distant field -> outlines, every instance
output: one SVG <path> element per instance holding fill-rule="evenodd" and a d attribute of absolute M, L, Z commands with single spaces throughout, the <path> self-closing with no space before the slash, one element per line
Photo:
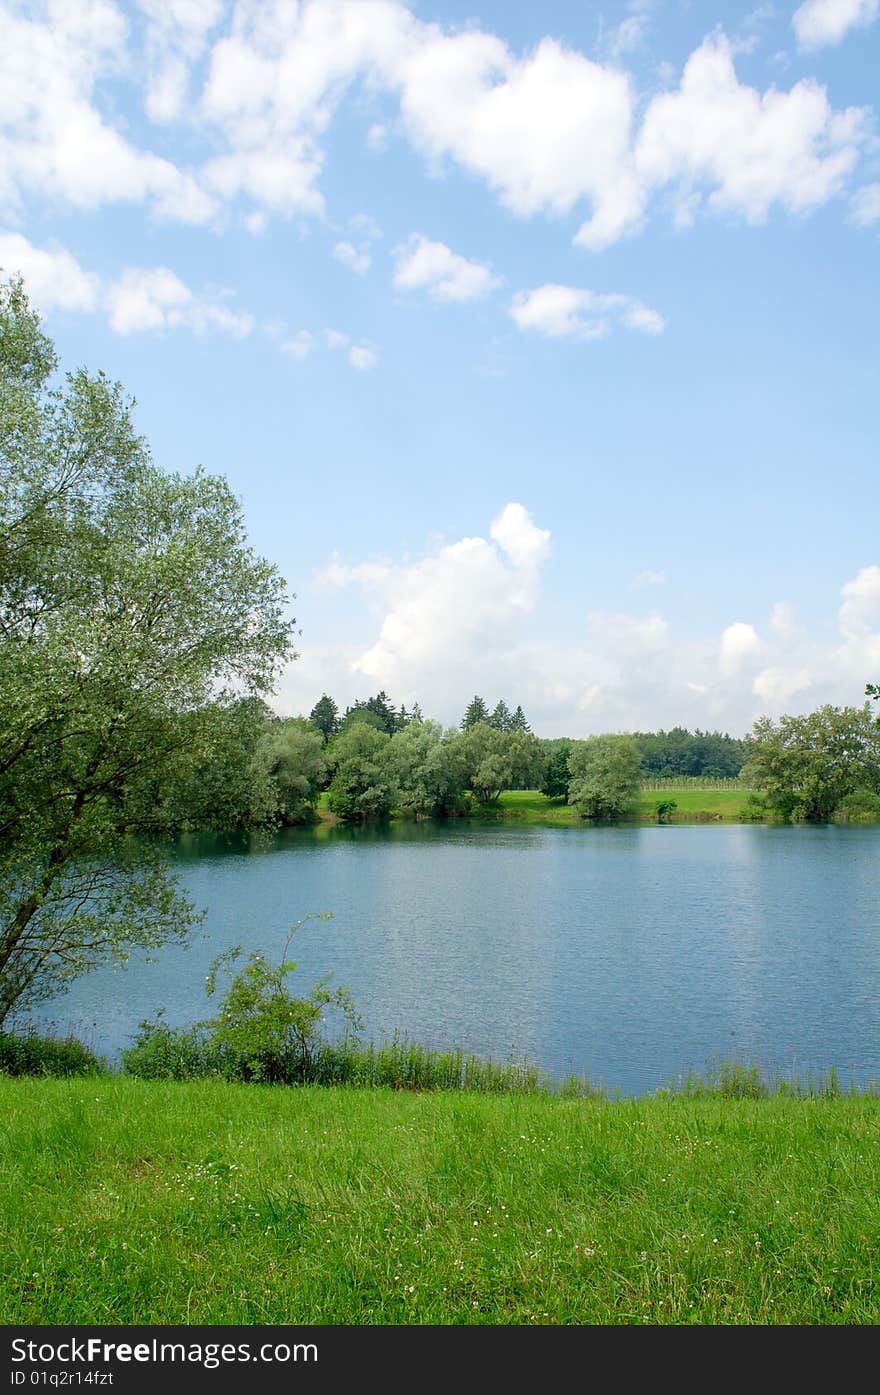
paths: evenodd
<path fill-rule="evenodd" d="M 655 821 L 657 805 L 664 800 L 675 801 L 677 807 L 670 822 L 703 821 L 738 822 L 741 811 L 754 791 L 746 788 L 724 789 L 685 789 L 672 788 L 641 790 L 629 817 L 639 820 Z M 576 811 L 562 799 L 548 799 L 535 790 L 503 792 L 497 805 L 489 808 L 484 816 L 510 822 L 578 826 L 584 822 Z M 321 823 L 339 822 L 327 807 L 327 792 L 319 796 L 317 812 Z"/>
<path fill-rule="evenodd" d="M 677 807 L 670 819 L 674 822 L 689 821 L 738 821 L 740 812 L 755 791 L 744 789 L 673 789 L 658 789 L 642 790 L 637 797 L 631 817 L 641 820 L 655 820 L 657 804 L 666 800 L 675 801 Z M 583 822 L 578 813 L 561 799 L 549 800 L 536 791 L 507 791 L 501 795 L 499 805 L 502 816 L 509 821 L 578 825 Z"/>

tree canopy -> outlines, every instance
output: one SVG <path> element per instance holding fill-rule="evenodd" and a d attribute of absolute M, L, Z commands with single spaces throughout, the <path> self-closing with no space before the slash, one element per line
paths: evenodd
<path fill-rule="evenodd" d="M 743 773 L 745 779 L 764 791 L 768 807 L 787 818 L 808 821 L 827 821 L 847 798 L 859 792 L 880 794 L 880 730 L 867 703 L 861 708 L 824 706 L 805 716 L 783 716 L 776 722 L 765 716 L 757 721 L 748 740 L 749 760 Z"/>
<path fill-rule="evenodd" d="M 586 818 L 614 818 L 625 812 L 630 805 L 639 787 L 640 771 L 640 755 L 635 739 L 626 735 L 599 735 L 574 743 L 568 755 L 570 778 L 568 800 Z"/>
<path fill-rule="evenodd" d="M 56 382 L 57 356 L 20 284 L 0 284 L 0 842 L 0 1021 L 16 1006 L 53 992 L 68 978 L 107 957 L 184 934 L 195 918 L 194 908 L 179 895 L 165 865 L 132 835 L 157 827 L 157 812 L 137 791 L 163 770 L 183 780 L 205 755 L 210 740 L 203 714 L 213 705 L 269 693 L 280 665 L 293 653 L 287 592 L 278 570 L 248 548 L 240 506 L 223 479 L 198 471 L 189 477 L 161 472 L 132 423 L 132 405 L 118 384 L 80 368 Z"/>

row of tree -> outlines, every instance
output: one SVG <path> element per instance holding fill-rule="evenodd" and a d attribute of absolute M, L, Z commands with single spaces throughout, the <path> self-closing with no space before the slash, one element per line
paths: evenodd
<path fill-rule="evenodd" d="M 323 734 L 326 742 L 355 722 L 361 721 L 392 736 L 404 729 L 409 722 L 423 720 L 423 714 L 417 701 L 408 712 L 404 704 L 398 709 L 394 708 L 383 689 L 376 695 L 348 706 L 340 718 L 338 705 L 332 697 L 325 693 L 314 706 L 308 718 Z M 469 704 L 460 723 L 461 731 L 483 723 L 501 732 L 529 732 L 531 728 L 520 705 L 512 713 L 505 700 L 499 700 L 491 713 L 483 698 L 477 694 Z"/>
<path fill-rule="evenodd" d="M 182 717 L 193 738 L 177 759 L 166 759 L 126 786 L 125 800 L 138 827 L 161 831 L 244 828 L 311 822 L 320 793 L 326 789 L 329 809 L 344 821 L 382 818 L 395 809 L 415 817 L 444 817 L 463 813 L 473 805 L 493 805 L 504 790 L 535 788 L 550 799 L 564 799 L 588 818 L 614 818 L 630 808 L 645 772 L 644 734 L 595 736 L 586 740 L 540 739 L 524 729 L 503 730 L 485 720 L 446 730 L 415 711 L 395 710 L 384 693 L 349 707 L 334 729 L 320 726 L 314 715 L 281 720 L 258 698 L 213 703 Z M 760 792 L 760 809 L 791 819 L 822 820 L 850 806 L 869 810 L 880 789 L 880 729 L 866 708 L 823 708 L 807 716 L 760 720 L 740 744 L 748 759 L 739 772 L 744 784 Z M 678 728 L 670 734 L 682 750 L 690 734 Z M 706 733 L 694 733 L 695 741 L 707 740 Z"/>

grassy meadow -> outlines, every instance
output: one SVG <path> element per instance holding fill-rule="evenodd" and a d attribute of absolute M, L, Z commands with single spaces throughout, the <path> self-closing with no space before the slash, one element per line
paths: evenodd
<path fill-rule="evenodd" d="M 631 813 L 620 821 L 657 822 L 657 805 L 664 800 L 674 800 L 678 808 L 664 821 L 673 822 L 740 822 L 749 797 L 758 791 L 736 788 L 703 789 L 670 787 L 666 789 L 643 789 L 639 791 Z M 547 798 L 536 790 L 509 790 L 502 793 L 496 806 L 480 811 L 478 817 L 498 821 L 549 826 L 584 827 L 586 821 L 562 798 Z M 316 809 L 319 822 L 329 824 L 340 822 L 327 806 L 327 793 L 323 792 L 318 799 Z"/>
<path fill-rule="evenodd" d="M 663 801 L 675 801 L 677 807 L 667 820 L 671 822 L 738 822 L 750 796 L 757 792 L 747 789 L 710 789 L 692 788 L 682 789 L 671 786 L 667 789 L 643 789 L 639 791 L 630 814 L 620 821 L 657 821 L 657 805 Z M 568 805 L 564 799 L 548 799 L 537 791 L 504 791 L 499 798 L 499 816 L 503 821 L 584 827 L 585 822 L 574 808 Z"/>
<path fill-rule="evenodd" d="M 280 1323 L 309 1324 L 873 1324 L 880 1317 L 880 1102 L 871 1096 L 735 1098 L 677 1095 L 621 1101 L 540 1096 L 248 1086 L 205 1080 L 175 1085 L 114 1076 L 67 1080 L 0 1080 L 0 1312 L 5 1323 L 73 1324 Z"/>

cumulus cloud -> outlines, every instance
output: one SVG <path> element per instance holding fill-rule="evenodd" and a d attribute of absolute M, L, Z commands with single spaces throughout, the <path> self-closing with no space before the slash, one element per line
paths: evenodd
<path fill-rule="evenodd" d="M 56 244 L 51 244 L 46 248 L 37 248 L 18 233 L 0 232 L 0 265 L 5 275 L 20 274 L 24 279 L 28 291 L 35 303 L 46 313 L 54 309 L 91 312 L 96 308 L 99 297 L 99 282 L 97 277 L 86 272 L 66 249 Z"/>
<path fill-rule="evenodd" d="M 290 336 L 281 336 L 279 343 L 281 351 L 299 360 L 306 358 L 314 347 L 314 336 L 307 330 L 303 329 Z"/>
<path fill-rule="evenodd" d="M 639 572 L 634 575 L 630 584 L 632 589 L 642 589 L 648 587 L 653 587 L 665 584 L 667 577 L 665 571 L 659 570 L 646 569 Z"/>
<path fill-rule="evenodd" d="M 118 78 L 129 69 L 128 26 L 120 10 L 109 0 L 48 0 L 34 6 L 33 17 L 6 7 L 0 15 L 0 194 L 14 207 L 26 193 L 57 198 L 79 209 L 92 209 L 113 201 L 149 203 L 158 216 L 194 224 L 209 222 L 215 213 L 215 202 L 192 173 L 178 168 L 173 162 L 137 147 L 104 118 L 95 98 L 99 81 Z"/>
<path fill-rule="evenodd" d="M 548 37 L 524 58 L 518 60 L 498 37 L 476 30 L 446 36 L 435 29 L 422 35 L 400 63 L 402 119 L 410 141 L 433 162 L 448 156 L 469 172 L 481 176 L 515 214 L 525 217 L 541 211 L 563 215 L 584 199 L 594 206 L 591 224 L 597 244 L 611 239 L 641 214 L 641 193 L 632 177 L 630 148 L 634 95 L 629 76 L 615 67 L 605 67 Z"/>
<path fill-rule="evenodd" d="M 640 178 L 650 190 L 672 185 L 679 193 L 678 222 L 689 222 L 705 197 L 712 209 L 738 213 L 754 224 L 764 220 L 775 203 L 799 214 L 825 203 L 838 192 L 857 163 L 859 145 L 865 134 L 865 112 L 861 109 L 833 112 L 824 89 L 810 79 L 799 82 L 787 93 L 772 87 L 763 93 L 737 80 L 731 45 L 722 33 L 707 38 L 686 62 L 679 89 L 655 96 L 648 105 L 635 150 L 635 163 Z"/>
<path fill-rule="evenodd" d="M 792 21 L 800 48 L 810 50 L 839 43 L 852 29 L 868 27 L 880 13 L 880 0 L 807 0 L 794 13 Z"/>
<path fill-rule="evenodd" d="M 768 667 L 761 672 L 754 678 L 753 691 L 760 698 L 767 715 L 776 715 L 787 709 L 795 696 L 810 687 L 811 680 L 809 671 L 805 668 L 790 670 L 779 667 Z"/>
<path fill-rule="evenodd" d="M 357 247 L 349 241 L 341 241 L 334 244 L 333 255 L 336 260 L 347 266 L 358 275 L 363 275 L 369 268 L 371 264 L 371 257 L 369 244 L 361 244 Z"/>
<path fill-rule="evenodd" d="M 36 0 L 29 12 L 7 7 L 0 16 L 0 194 L 13 201 L 27 194 L 48 195 L 82 209 L 117 201 L 147 203 L 157 216 L 193 223 L 215 222 L 240 199 L 243 215 L 322 216 L 326 136 L 346 95 L 358 84 L 371 118 L 377 96 L 398 103 L 393 125 L 435 172 L 451 165 L 481 180 L 517 217 L 577 215 L 577 242 L 595 252 L 640 229 L 656 196 L 665 193 L 680 225 L 692 219 L 703 205 L 760 222 L 775 205 L 802 214 L 841 192 L 868 136 L 865 112 L 833 110 L 823 86 L 805 79 L 787 92 L 740 83 L 734 67 L 736 44 L 717 31 L 689 55 L 678 88 L 648 97 L 619 63 L 644 38 L 650 5 L 634 3 L 616 32 L 609 61 L 599 62 L 549 36 L 520 56 L 497 35 L 474 25 L 453 30 L 418 18 L 402 0 L 302 0 L 302 4 L 241 0 L 230 9 L 216 0 L 139 0 L 131 24 L 112 0 Z M 146 113 L 155 122 L 179 122 L 215 149 L 200 167 L 185 168 L 133 142 L 105 98 L 105 86 L 134 78 L 144 82 Z M 839 34 L 876 16 L 879 0 L 806 0 L 794 20 L 805 42 Z M 378 150 L 388 137 L 388 120 L 370 120 L 366 143 Z"/>
<path fill-rule="evenodd" d="M 347 356 L 349 364 L 358 371 L 367 371 L 375 367 L 379 360 L 378 350 L 374 346 L 364 343 L 352 345 L 349 349 Z"/>
<path fill-rule="evenodd" d="M 839 612 L 839 623 L 842 634 L 847 637 L 861 637 L 880 624 L 880 566 L 873 565 L 862 568 L 854 578 L 843 586 L 842 593 L 844 599 Z"/>
<path fill-rule="evenodd" d="M 865 227 L 871 226 L 880 221 L 880 182 L 875 182 L 862 187 L 854 195 L 851 203 L 853 220 L 858 226 Z"/>
<path fill-rule="evenodd" d="M 181 115 L 188 96 L 190 70 L 194 62 L 201 57 L 207 46 L 209 32 L 217 25 L 223 14 L 223 0 L 137 0 L 137 8 L 147 20 L 145 42 L 147 65 L 147 88 L 145 102 L 147 113 L 154 122 L 170 122 Z"/>
<path fill-rule="evenodd" d="M 599 731 L 650 730 L 675 724 L 745 733 L 759 715 L 808 711 L 824 703 L 859 703 L 867 678 L 880 676 L 880 567 L 867 567 L 843 586 L 839 639 L 828 642 L 797 626 L 790 602 L 776 602 L 763 626 L 739 620 L 715 637 L 685 640 L 659 611 L 589 609 L 587 595 L 581 620 L 564 643 L 543 638 L 541 588 L 552 559 L 551 538 L 521 503 L 509 503 L 494 518 L 486 535 L 467 536 L 433 548 L 416 561 L 396 562 L 388 557 L 350 563 L 335 555 L 312 584 L 324 599 L 345 591 L 345 615 L 352 615 L 351 590 L 368 601 L 367 618 L 343 645 L 305 654 L 285 676 L 280 703 L 284 711 L 308 711 L 323 690 L 345 703 L 384 687 L 397 702 L 418 699 L 427 714 L 455 724 L 474 691 L 522 704 L 538 734 L 582 736 Z"/>
<path fill-rule="evenodd" d="M 152 268 L 127 268 L 119 279 L 108 286 L 105 295 L 111 328 L 121 334 L 145 330 L 162 330 L 186 327 L 200 334 L 214 329 L 241 339 L 254 329 L 254 318 L 248 314 L 237 313 L 221 303 L 197 296 L 167 267 Z"/>
<path fill-rule="evenodd" d="M 515 295 L 509 313 L 520 330 L 530 330 L 551 338 L 597 339 L 605 337 L 615 324 L 654 335 L 663 332 L 665 322 L 659 313 L 632 297 L 621 294 L 609 294 L 557 284 L 548 284 L 528 292 L 520 292 Z"/>
<path fill-rule="evenodd" d="M 375 367 L 379 360 L 379 354 L 376 346 L 366 341 L 358 343 L 352 343 L 350 336 L 346 333 L 333 328 L 329 328 L 324 331 L 325 344 L 332 351 L 344 351 L 349 365 L 359 371 L 365 371 Z"/>
<path fill-rule="evenodd" d="M 458 702 L 463 675 L 493 664 L 516 644 L 518 634 L 536 603 L 539 573 L 549 554 L 550 534 L 537 526 L 521 503 L 509 503 L 491 523 L 488 537 L 472 536 L 443 547 L 411 565 L 398 565 L 382 561 L 350 567 L 335 559 L 318 578 L 323 586 L 360 585 L 383 612 L 378 638 L 353 660 L 351 677 L 360 682 L 414 695 L 419 690 L 436 692 L 444 707 Z"/>
<path fill-rule="evenodd" d="M 529 513 L 521 503 L 512 502 L 507 505 L 490 525 L 490 536 L 515 567 L 526 573 L 539 567 L 550 555 L 550 532 L 535 526 Z"/>
<path fill-rule="evenodd" d="M 22 274 L 28 294 L 43 312 L 59 309 L 83 312 L 105 312 L 111 328 L 119 334 L 186 327 L 199 334 L 215 330 L 241 339 L 254 329 L 253 316 L 230 309 L 219 297 L 198 296 L 167 267 L 126 268 L 117 279 L 106 280 L 84 270 L 68 250 L 55 243 L 39 249 L 17 233 L 0 233 L 0 265 L 6 274 Z"/>
<path fill-rule="evenodd" d="M 469 260 L 453 251 L 443 243 L 432 241 L 420 234 L 413 234 L 403 246 L 398 248 L 394 284 L 399 289 L 425 289 L 433 300 L 463 302 L 482 298 L 501 283 L 486 264 Z"/>
<path fill-rule="evenodd" d="M 719 671 L 723 677 L 729 677 L 740 671 L 744 666 L 758 657 L 763 647 L 755 629 L 750 623 L 736 622 L 726 628 L 722 634 L 718 662 Z"/>

